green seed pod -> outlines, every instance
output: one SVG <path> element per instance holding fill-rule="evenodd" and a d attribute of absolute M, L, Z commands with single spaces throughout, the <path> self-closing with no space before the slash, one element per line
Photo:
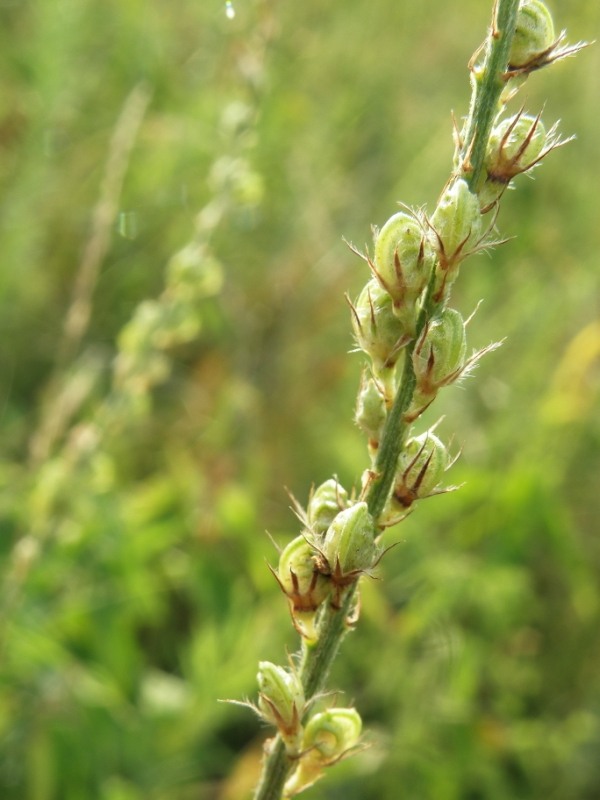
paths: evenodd
<path fill-rule="evenodd" d="M 431 224 L 436 236 L 435 244 L 439 253 L 440 265 L 443 271 L 448 270 L 468 254 L 469 250 L 477 245 L 481 236 L 481 214 L 477 196 L 470 192 L 466 181 L 462 179 L 457 179 L 447 188 L 440 199 L 431 219 Z"/>
<path fill-rule="evenodd" d="M 376 236 L 374 252 L 374 265 L 376 274 L 385 290 L 391 295 L 395 306 L 414 303 L 426 285 L 431 267 L 433 258 L 430 245 L 424 234 L 422 226 L 416 218 L 404 212 L 399 212 L 390 217 Z"/>
<path fill-rule="evenodd" d="M 276 725 L 282 734 L 290 734 L 299 730 L 301 718 L 304 712 L 305 700 L 303 689 L 299 678 L 289 670 L 269 662 L 259 662 L 259 669 L 257 677 L 259 689 L 258 707 L 266 721 Z"/>
<path fill-rule="evenodd" d="M 353 327 L 359 347 L 372 358 L 375 369 L 379 371 L 394 366 L 398 360 L 402 351 L 402 346 L 406 341 L 406 332 L 404 324 L 394 315 L 393 302 L 389 293 L 385 291 L 376 279 L 372 279 L 366 285 L 357 300 L 352 318 Z"/>
<path fill-rule="evenodd" d="M 550 48 L 556 40 L 553 19 L 546 5 L 540 0 L 522 0 L 518 10 L 515 33 L 509 57 L 509 64 L 511 69 L 522 68 L 532 64 Z"/>
<path fill-rule="evenodd" d="M 367 378 L 363 377 L 357 400 L 357 404 L 355 418 L 357 424 L 370 440 L 379 441 L 387 415 L 385 400 L 376 382 L 372 377 Z"/>
<path fill-rule="evenodd" d="M 425 396 L 430 394 L 434 396 L 438 389 L 451 383 L 459 377 L 464 366 L 466 357 L 466 333 L 464 321 L 459 312 L 450 308 L 445 308 L 439 316 L 428 323 L 423 330 L 415 346 L 413 353 L 413 361 L 417 390 Z"/>
<path fill-rule="evenodd" d="M 328 595 L 330 590 L 329 580 L 317 571 L 314 558 L 316 551 L 303 536 L 298 536 L 289 543 L 281 553 L 277 572 L 280 585 L 290 600 L 294 611 L 315 611 Z"/>
<path fill-rule="evenodd" d="M 338 759 L 357 744 L 361 733 L 362 721 L 357 711 L 353 708 L 334 708 L 316 714 L 310 718 L 305 728 L 302 744 L 303 749 L 309 750 L 325 764 L 330 763 Z"/>
<path fill-rule="evenodd" d="M 374 541 L 376 534 L 374 523 L 365 502 L 359 502 L 337 515 L 327 532 L 323 545 L 323 553 L 334 580 L 339 586 L 354 582 L 360 574 L 371 567 L 378 553 L 378 549 Z"/>
<path fill-rule="evenodd" d="M 547 135 L 545 128 L 540 118 L 523 114 L 519 114 L 503 121 L 492 129 L 489 141 L 485 163 L 489 178 L 494 182 L 505 185 L 515 176 L 530 169 L 540 157 L 546 147 Z"/>
<path fill-rule="evenodd" d="M 316 536 L 324 535 L 331 524 L 340 511 L 348 507 L 348 492 L 335 479 L 331 478 L 324 482 L 313 491 L 310 496 L 307 511 L 308 523 L 312 533 Z"/>
<path fill-rule="evenodd" d="M 399 459 L 392 498 L 405 508 L 410 507 L 415 500 L 429 496 L 438 486 L 443 475 L 448 466 L 449 460 L 447 449 L 440 439 L 431 432 L 427 432 L 417 437 L 409 439 Z"/>

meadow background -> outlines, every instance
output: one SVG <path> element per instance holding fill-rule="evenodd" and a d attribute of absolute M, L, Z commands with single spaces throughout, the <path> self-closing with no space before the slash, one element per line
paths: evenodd
<path fill-rule="evenodd" d="M 432 207 L 452 165 L 451 113 L 465 114 L 469 96 L 467 61 L 488 28 L 491 1 L 234 0 L 234 19 L 220 0 L 1 0 L 0 25 L 0 794 L 3 800 L 234 800 L 248 797 L 258 772 L 265 731 L 250 712 L 217 699 L 254 697 L 257 660 L 282 661 L 295 642 L 284 600 L 264 562 L 277 560 L 266 530 L 282 545 L 298 530 L 284 486 L 304 502 L 311 486 L 336 474 L 345 486 L 357 485 L 366 462 L 363 440 L 351 421 L 362 360 L 352 349 L 346 292 L 355 297 L 368 276 L 341 238 L 362 246 L 401 202 Z M 598 46 L 529 79 L 519 101 L 578 137 L 505 198 L 498 224 L 509 243 L 464 265 L 453 302 L 465 315 L 485 299 L 468 332 L 473 348 L 506 337 L 503 347 L 484 359 L 473 378 L 443 393 L 423 425 L 445 414 L 439 432 L 463 451 L 449 478 L 462 490 L 425 501 L 385 542 L 401 541 L 381 562 L 378 581 L 365 581 L 361 623 L 344 645 L 331 680 L 363 714 L 370 748 L 338 767 L 306 796 L 318 800 L 593 800 L 600 795 L 600 413 L 600 205 L 600 50 Z M 600 38 L 600 7 L 595 0 L 554 1 L 557 29 L 568 27 L 570 41 Z"/>

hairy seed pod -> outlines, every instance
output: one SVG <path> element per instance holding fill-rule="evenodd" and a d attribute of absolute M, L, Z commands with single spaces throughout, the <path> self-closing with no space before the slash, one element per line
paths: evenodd
<path fill-rule="evenodd" d="M 546 5 L 540 0 L 521 0 L 518 11 L 514 36 L 509 57 L 509 64 L 511 69 L 522 68 L 534 62 L 548 50 L 556 40 L 553 19 Z"/>
<path fill-rule="evenodd" d="M 258 707 L 265 720 L 277 726 L 282 734 L 289 734 L 297 732 L 300 728 L 300 721 L 304 712 L 305 700 L 303 688 L 299 678 L 288 669 L 269 662 L 264 661 L 259 663 L 259 670 L 257 676 L 259 691 Z"/>
<path fill-rule="evenodd" d="M 491 133 L 487 150 L 485 164 L 489 177 L 494 181 L 504 184 L 508 183 L 513 177 L 532 168 L 543 152 L 546 145 L 547 135 L 545 128 L 540 118 L 523 114 L 519 114 L 503 121 L 494 127 Z"/>
<path fill-rule="evenodd" d="M 466 355 L 466 335 L 465 324 L 459 312 L 451 308 L 445 308 L 440 315 L 425 326 L 413 352 L 413 364 L 416 380 L 417 390 L 424 394 L 435 393 L 440 388 L 451 383 L 459 377 L 465 363 Z"/>
<path fill-rule="evenodd" d="M 371 567 L 378 554 L 378 549 L 374 541 L 376 534 L 374 523 L 365 502 L 359 502 L 337 515 L 327 532 L 323 545 L 323 552 L 334 581 L 341 585 L 352 582 L 357 579 L 360 574 Z"/>
<path fill-rule="evenodd" d="M 311 494 L 307 508 L 308 523 L 312 533 L 317 537 L 325 534 L 327 530 L 339 512 L 347 507 L 349 502 L 348 493 L 337 480 L 332 478 L 319 485 Z"/>
<path fill-rule="evenodd" d="M 394 307 L 414 303 L 426 285 L 432 264 L 433 256 L 430 245 L 425 236 L 421 223 L 414 217 L 402 211 L 391 216 L 376 236 L 374 252 L 374 265 L 376 274 L 382 285 L 391 296 L 394 302 Z"/>
<path fill-rule="evenodd" d="M 440 439 L 428 430 L 426 433 L 408 440 L 398 462 L 393 492 L 393 498 L 404 508 L 410 507 L 415 500 L 429 496 L 438 486 L 443 475 L 448 466 L 449 459 L 447 449 Z"/>
<path fill-rule="evenodd" d="M 357 300 L 352 318 L 353 327 L 359 347 L 372 358 L 374 366 L 377 371 L 394 366 L 401 354 L 406 332 L 404 324 L 394 315 L 392 298 L 376 279 L 372 279 L 366 285 Z"/>
<path fill-rule="evenodd" d="M 431 224 L 436 236 L 438 250 L 441 250 L 440 257 L 442 269 L 448 269 L 465 257 L 468 253 L 479 241 L 481 234 L 481 217 L 479 205 L 476 195 L 471 193 L 465 180 L 457 178 L 443 193 L 431 218 Z"/>
<path fill-rule="evenodd" d="M 314 558 L 316 550 L 304 536 L 298 536 L 285 547 L 280 556 L 277 573 L 280 585 L 290 600 L 294 611 L 315 611 L 328 595 L 330 588 L 328 579 L 317 571 Z"/>

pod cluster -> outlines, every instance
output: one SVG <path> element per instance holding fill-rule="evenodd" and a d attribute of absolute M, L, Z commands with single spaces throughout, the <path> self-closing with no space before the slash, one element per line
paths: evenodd
<path fill-rule="evenodd" d="M 556 38 L 550 13 L 542 0 L 521 0 L 514 39 L 487 148 L 476 176 L 470 161 L 472 150 L 468 119 L 462 133 L 456 132 L 455 169 L 431 213 L 404 208 L 391 216 L 380 229 L 375 229 L 371 253 L 358 253 L 367 263 L 371 274 L 350 309 L 357 348 L 367 357 L 356 403 L 355 421 L 366 436 L 371 465 L 365 472 L 360 497 L 351 497 L 335 478 L 312 490 L 306 510 L 296 508 L 303 525 L 302 532 L 281 551 L 278 564 L 272 571 L 288 601 L 293 623 L 303 640 L 303 654 L 320 645 L 320 624 L 326 610 L 346 614 L 346 627 L 357 612 L 355 586 L 361 575 L 370 571 L 382 555 L 376 539 L 383 529 L 398 522 L 418 500 L 443 492 L 443 477 L 451 462 L 446 446 L 431 428 L 419 434 L 412 427 L 443 389 L 457 382 L 493 345 L 468 355 L 466 323 L 459 311 L 449 306 L 450 293 L 462 263 L 474 252 L 491 247 L 497 205 L 516 177 L 533 169 L 546 154 L 561 144 L 554 127 L 547 131 L 540 117 L 523 112 L 508 117 L 504 107 L 530 73 L 580 49 L 584 45 L 562 46 L 562 35 Z M 352 708 L 326 708 L 326 695 L 315 704 L 294 665 L 285 667 L 261 661 L 258 674 L 259 700 L 255 709 L 264 720 L 275 727 L 289 763 L 284 797 L 292 797 L 314 783 L 326 768 L 356 749 L 361 729 L 360 715 Z M 375 517 L 370 489 L 378 479 L 378 458 L 396 430 L 401 430 L 391 460 L 395 475 Z M 471 65 L 474 94 L 486 77 L 487 61 L 476 62 L 481 48 Z M 399 408 L 402 425 L 397 426 Z"/>
<path fill-rule="evenodd" d="M 380 551 L 376 543 L 377 530 L 366 503 L 351 501 L 346 490 L 334 479 L 329 479 L 311 493 L 307 510 L 301 514 L 305 523 L 302 533 L 291 541 L 280 554 L 277 570 L 273 570 L 280 587 L 288 599 L 294 625 L 305 641 L 313 645 L 318 637 L 318 624 L 320 612 L 326 603 L 341 608 L 346 591 L 355 584 L 361 574 L 369 571 L 379 557 Z"/>
<path fill-rule="evenodd" d="M 333 707 L 312 714 L 306 701 L 300 679 L 294 670 L 276 665 L 270 662 L 260 662 L 257 678 L 259 687 L 259 699 L 257 711 L 266 722 L 276 725 L 290 762 L 294 765 L 285 785 L 285 797 L 292 797 L 312 785 L 322 776 L 325 769 L 340 761 L 356 749 L 362 729 L 362 721 L 356 709 Z"/>
<path fill-rule="evenodd" d="M 460 380 L 493 345 L 471 354 L 467 352 L 466 323 L 459 311 L 449 306 L 450 293 L 462 263 L 472 254 L 494 245 L 493 232 L 499 200 L 519 174 L 530 172 L 549 151 L 564 143 L 557 138 L 555 126 L 547 132 L 540 115 L 532 116 L 522 111 L 507 117 L 504 107 L 530 73 L 578 50 L 581 46 L 561 47 L 562 37 L 556 37 L 551 15 L 542 0 L 524 0 L 520 3 L 505 82 L 488 142 L 480 178 L 471 181 L 470 144 L 457 132 L 456 168 L 431 214 L 406 208 L 392 215 L 379 230 L 375 229 L 371 252 L 361 255 L 369 266 L 370 278 L 351 306 L 352 323 L 357 347 L 367 358 L 356 403 L 355 422 L 365 434 L 372 465 L 364 477 L 365 492 L 369 481 L 377 478 L 377 458 L 393 405 L 404 388 L 409 399 L 403 411 L 403 450 L 388 503 L 375 522 L 382 527 L 398 521 L 401 509 L 407 509 L 417 500 L 440 492 L 443 470 L 450 464 L 446 448 L 432 430 L 420 436 L 412 435 L 411 426 L 435 399 L 440 390 Z M 484 65 L 472 64 L 474 86 L 484 79 Z"/>

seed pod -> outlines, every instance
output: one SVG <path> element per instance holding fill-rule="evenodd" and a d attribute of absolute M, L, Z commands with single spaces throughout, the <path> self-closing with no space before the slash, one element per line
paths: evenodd
<path fill-rule="evenodd" d="M 323 552 L 332 581 L 339 586 L 347 585 L 356 581 L 360 574 L 371 567 L 378 554 L 378 549 L 374 541 L 376 534 L 374 523 L 365 502 L 359 502 L 337 515 L 327 532 L 323 545 Z"/>
<path fill-rule="evenodd" d="M 408 340 L 404 324 L 394 315 L 392 298 L 388 292 L 384 290 L 376 279 L 372 279 L 366 285 L 360 295 L 353 309 L 352 323 L 359 347 L 373 359 L 374 368 L 378 371 L 392 367 L 397 363 L 402 351 L 402 347 Z"/>
<path fill-rule="evenodd" d="M 402 211 L 391 216 L 376 236 L 374 254 L 374 271 L 382 286 L 392 296 L 396 310 L 402 305 L 413 305 L 427 283 L 433 259 L 430 245 L 425 236 L 421 223 L 414 217 Z"/>
<path fill-rule="evenodd" d="M 415 500 L 430 496 L 438 486 L 449 461 L 447 449 L 440 439 L 431 432 L 427 432 L 408 441 L 399 459 L 392 497 L 404 508 L 409 508 Z"/>
<path fill-rule="evenodd" d="M 305 701 L 304 692 L 299 678 L 289 670 L 269 662 L 260 662 L 257 678 L 259 689 L 258 707 L 264 719 L 277 727 L 281 734 L 289 740 L 296 739 L 301 729 L 300 721 L 304 712 Z"/>
<path fill-rule="evenodd" d="M 521 0 L 518 11 L 514 36 L 509 57 L 510 69 L 523 68 L 534 63 L 549 50 L 556 40 L 553 19 L 546 5 L 540 0 Z"/>
<path fill-rule="evenodd" d="M 348 492 L 333 478 L 324 482 L 312 492 L 309 500 L 307 512 L 309 526 L 313 534 L 318 537 L 325 534 L 327 530 L 339 512 L 348 506 Z"/>
<path fill-rule="evenodd" d="M 438 389 L 451 383 L 459 377 L 464 366 L 466 354 L 466 333 L 463 319 L 459 312 L 451 308 L 445 308 L 439 316 L 428 323 L 423 330 L 413 352 L 413 361 L 417 390 L 425 396 L 434 396 Z"/>
<path fill-rule="evenodd" d="M 457 178 L 444 192 L 431 218 L 431 225 L 435 233 L 436 243 L 442 270 L 448 270 L 468 254 L 469 250 L 478 244 L 481 234 L 481 217 L 479 205 L 476 195 L 471 193 L 465 180 Z"/>
<path fill-rule="evenodd" d="M 487 150 L 485 164 L 489 178 L 495 182 L 506 185 L 513 177 L 530 169 L 537 163 L 544 151 L 547 141 L 547 134 L 544 126 L 540 118 L 523 114 L 519 114 L 503 121 L 494 127 L 491 133 Z"/>
<path fill-rule="evenodd" d="M 315 611 L 329 594 L 330 587 L 327 578 L 319 573 L 316 567 L 314 557 L 316 551 L 304 536 L 298 536 L 285 547 L 280 556 L 277 575 L 281 587 L 290 600 L 293 611 Z"/>

